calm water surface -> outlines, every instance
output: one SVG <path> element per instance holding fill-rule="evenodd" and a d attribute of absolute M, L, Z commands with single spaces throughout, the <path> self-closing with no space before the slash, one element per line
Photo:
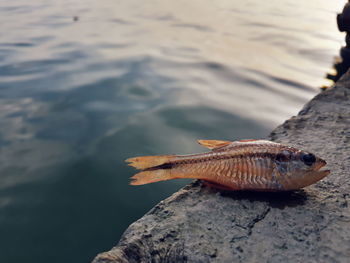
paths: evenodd
<path fill-rule="evenodd" d="M 296 1 L 180 0 L 160 0 L 138 1 L 134 0 L 74 1 L 33 0 L 29 1 L 1 0 L 0 5 L 0 257 L 0 262 L 88 262 L 98 253 L 112 247 L 129 224 L 140 217 L 154 205 L 184 185 L 187 181 L 172 181 L 137 187 L 128 187 L 129 177 L 135 172 L 122 162 L 129 156 L 171 153 L 190 153 L 204 150 L 196 144 L 195 139 L 224 139 L 257 138 L 266 136 L 270 130 L 287 118 L 296 114 L 303 104 L 316 94 L 342 43 L 343 36 L 337 30 L 335 16 L 347 1 Z"/>

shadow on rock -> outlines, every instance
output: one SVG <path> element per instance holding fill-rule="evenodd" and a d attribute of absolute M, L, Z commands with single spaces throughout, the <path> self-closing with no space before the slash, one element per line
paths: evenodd
<path fill-rule="evenodd" d="M 201 184 L 201 189 L 207 189 L 214 192 L 219 192 L 221 196 L 231 198 L 235 200 L 241 200 L 245 199 L 254 202 L 263 202 L 268 203 L 271 207 L 280 209 L 284 209 L 286 207 L 294 207 L 304 205 L 304 204 L 308 198 L 308 194 L 304 190 L 300 190 L 279 192 L 242 191 L 231 191 L 215 189 Z"/>

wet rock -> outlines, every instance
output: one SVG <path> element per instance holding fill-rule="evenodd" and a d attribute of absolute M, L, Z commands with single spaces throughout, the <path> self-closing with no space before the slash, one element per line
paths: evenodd
<path fill-rule="evenodd" d="M 319 94 L 300 111 L 299 115 L 288 120 L 271 133 L 270 138 L 275 141 L 288 144 L 317 153 L 321 157 L 326 159 L 332 172 L 328 177 L 314 185 L 298 191 L 277 193 L 241 192 L 231 192 L 215 190 L 204 186 L 198 181 L 190 184 L 157 205 L 144 216 L 128 228 L 117 245 L 109 251 L 100 254 L 95 258 L 94 263 L 111 262 L 313 262 L 349 262 L 350 256 L 350 103 L 350 74 L 346 74 L 334 87 Z"/>

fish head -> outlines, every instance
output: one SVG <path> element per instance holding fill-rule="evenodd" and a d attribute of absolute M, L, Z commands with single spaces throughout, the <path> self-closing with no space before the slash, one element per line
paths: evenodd
<path fill-rule="evenodd" d="M 285 149 L 278 153 L 275 160 L 276 166 L 279 176 L 279 181 L 282 186 L 284 190 L 292 190 L 302 188 L 317 182 L 326 176 L 330 174 L 330 170 L 320 170 L 328 163 L 324 160 L 312 153 L 291 148 L 292 149 Z"/>

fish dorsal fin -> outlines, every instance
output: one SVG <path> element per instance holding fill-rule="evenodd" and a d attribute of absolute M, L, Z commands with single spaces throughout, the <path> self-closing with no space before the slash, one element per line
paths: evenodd
<path fill-rule="evenodd" d="M 232 143 L 231 141 L 212 140 L 198 140 L 197 142 L 201 145 L 210 149 L 214 149 L 223 147 L 228 145 Z"/>
<path fill-rule="evenodd" d="M 233 143 L 242 144 L 243 143 L 256 144 L 276 144 L 276 142 L 269 141 L 261 139 L 243 139 L 245 140 L 240 140 Z"/>

